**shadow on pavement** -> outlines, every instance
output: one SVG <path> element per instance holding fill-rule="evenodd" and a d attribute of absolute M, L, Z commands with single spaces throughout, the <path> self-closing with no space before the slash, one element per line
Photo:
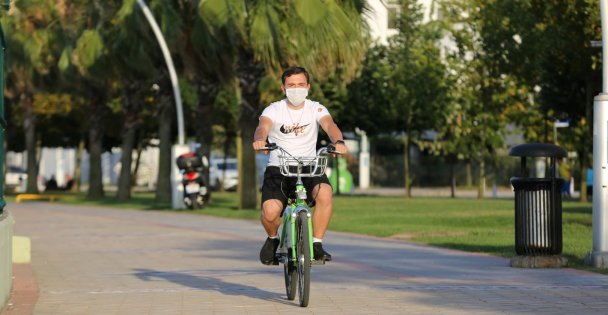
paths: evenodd
<path fill-rule="evenodd" d="M 515 250 L 515 245 L 510 245 L 506 246 L 500 245 L 474 244 L 451 243 L 449 242 L 430 242 L 429 245 L 434 246 L 447 248 L 451 249 L 464 251 L 472 253 L 495 253 L 495 256 L 499 254 L 503 257 L 511 257 L 516 255 Z"/>
<path fill-rule="evenodd" d="M 273 292 L 266 291 L 259 288 L 241 284 L 227 282 L 213 277 L 205 276 L 198 276 L 187 272 L 169 271 L 160 271 L 148 269 L 139 269 L 134 269 L 136 277 L 144 281 L 155 281 L 155 279 L 160 279 L 198 290 L 212 291 L 216 291 L 226 295 L 237 296 L 245 296 L 266 301 L 279 302 L 285 304 L 298 306 L 286 300 L 284 295 Z"/>

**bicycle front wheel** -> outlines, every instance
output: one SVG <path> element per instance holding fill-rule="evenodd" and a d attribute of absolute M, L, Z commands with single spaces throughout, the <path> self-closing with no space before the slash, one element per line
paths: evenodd
<path fill-rule="evenodd" d="M 298 288 L 300 307 L 305 307 L 309 304 L 310 282 L 310 271 L 311 263 L 310 242 L 310 238 L 308 224 L 308 217 L 306 212 L 304 211 L 298 213 L 296 220 L 296 237 L 297 242 L 296 251 L 298 278 Z"/>

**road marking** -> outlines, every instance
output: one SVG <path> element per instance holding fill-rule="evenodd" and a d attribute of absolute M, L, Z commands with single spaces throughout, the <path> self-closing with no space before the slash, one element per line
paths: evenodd
<path fill-rule="evenodd" d="M 31 263 L 31 242 L 30 238 L 21 236 L 13 236 L 13 244 L 12 242 L 13 250 L 13 255 L 12 262 L 17 264 L 24 263 Z"/>

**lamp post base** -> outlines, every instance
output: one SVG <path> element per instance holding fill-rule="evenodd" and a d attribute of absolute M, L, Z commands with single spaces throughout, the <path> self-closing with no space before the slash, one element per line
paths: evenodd
<path fill-rule="evenodd" d="M 585 264 L 593 267 L 600 268 L 608 268 L 608 252 L 596 251 L 592 251 L 587 254 L 585 258 Z"/>

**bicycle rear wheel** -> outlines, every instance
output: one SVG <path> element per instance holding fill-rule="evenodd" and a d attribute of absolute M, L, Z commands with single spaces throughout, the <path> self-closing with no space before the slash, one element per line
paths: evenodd
<path fill-rule="evenodd" d="M 296 251 L 298 278 L 298 288 L 300 307 L 305 307 L 309 304 L 310 282 L 310 270 L 311 264 L 310 239 L 308 225 L 308 217 L 306 212 L 304 211 L 298 213 L 296 220 L 296 236 L 297 244 Z"/>
<path fill-rule="evenodd" d="M 292 253 L 292 249 L 289 247 L 288 254 L 288 262 L 284 264 L 284 270 L 285 282 L 287 298 L 289 300 L 294 300 L 296 293 L 298 281 L 298 271 L 296 266 L 294 262 L 291 258 Z"/>

